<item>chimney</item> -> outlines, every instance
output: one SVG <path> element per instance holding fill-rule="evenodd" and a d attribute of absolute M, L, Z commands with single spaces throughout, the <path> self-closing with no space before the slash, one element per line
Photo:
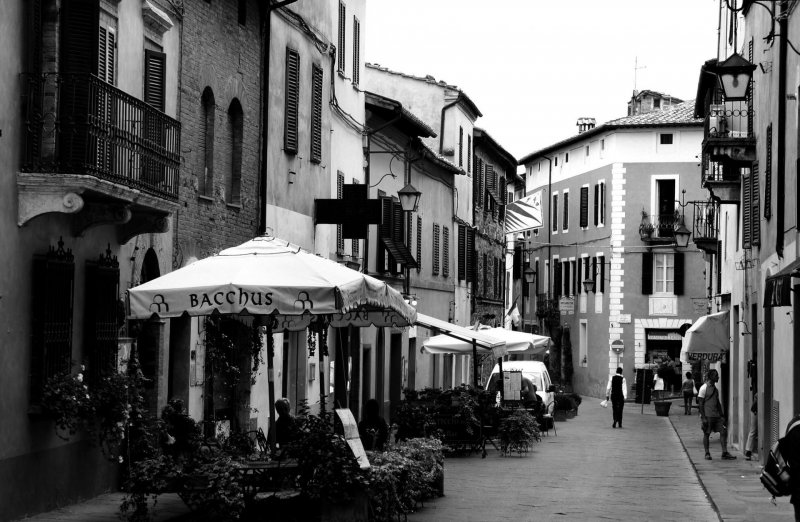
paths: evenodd
<path fill-rule="evenodd" d="M 592 129 L 596 127 L 596 122 L 595 118 L 582 117 L 577 119 L 578 133 L 580 134 Z"/>

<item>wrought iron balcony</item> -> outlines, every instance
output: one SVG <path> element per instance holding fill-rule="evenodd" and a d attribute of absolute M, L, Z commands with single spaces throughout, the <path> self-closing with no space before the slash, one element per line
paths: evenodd
<path fill-rule="evenodd" d="M 734 203 L 739 201 L 741 174 L 741 168 L 748 168 L 755 159 L 755 136 L 753 128 L 754 114 L 751 101 L 726 101 L 721 89 L 717 88 L 707 95 L 705 106 L 704 139 L 702 146 L 702 174 L 701 185 L 709 190 L 724 203 Z"/>
<path fill-rule="evenodd" d="M 143 101 L 133 97 L 92 75 L 46 73 L 24 76 L 24 116 L 25 128 L 21 172 L 26 173 L 69 174 L 88 175 L 129 188 L 139 190 L 167 200 L 178 200 L 181 124 Z"/>
<path fill-rule="evenodd" d="M 707 201 L 698 201 L 692 202 L 694 207 L 694 212 L 691 229 L 692 235 L 692 239 L 698 248 L 709 254 L 714 254 L 718 253 L 719 243 L 719 204 L 712 200 Z"/>
<path fill-rule="evenodd" d="M 654 221 L 651 216 L 643 215 L 642 221 L 639 227 L 640 238 L 646 243 L 651 244 L 661 244 L 674 242 L 675 234 L 675 230 L 679 224 L 680 215 L 676 212 L 658 215 Z"/>

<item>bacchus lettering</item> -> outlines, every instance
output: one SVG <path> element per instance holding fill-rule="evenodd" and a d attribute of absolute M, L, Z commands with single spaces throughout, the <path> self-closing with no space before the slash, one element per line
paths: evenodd
<path fill-rule="evenodd" d="M 190 306 L 194 308 L 209 306 L 221 306 L 227 303 L 233 305 L 237 304 L 242 307 L 246 307 L 250 304 L 256 306 L 268 306 L 273 303 L 272 292 L 247 292 L 240 289 L 237 291 L 233 291 L 196 294 L 189 294 Z"/>

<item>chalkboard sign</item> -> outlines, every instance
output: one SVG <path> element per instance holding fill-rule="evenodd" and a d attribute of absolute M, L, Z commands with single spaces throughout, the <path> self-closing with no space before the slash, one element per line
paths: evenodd
<path fill-rule="evenodd" d="M 651 398 L 651 391 L 653 379 L 654 378 L 652 369 L 638 368 L 640 369 L 636 369 L 634 389 L 635 389 L 635 402 L 640 405 L 644 400 L 644 404 L 650 404 Z"/>

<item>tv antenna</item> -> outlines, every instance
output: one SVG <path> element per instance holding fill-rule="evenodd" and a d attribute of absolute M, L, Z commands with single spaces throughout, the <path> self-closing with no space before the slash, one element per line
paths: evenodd
<path fill-rule="evenodd" d="M 645 66 L 639 66 L 638 63 L 638 57 L 639 56 L 635 57 L 634 74 L 634 91 L 636 91 L 637 87 L 637 80 L 638 70 L 640 69 L 644 69 L 647 67 Z"/>

